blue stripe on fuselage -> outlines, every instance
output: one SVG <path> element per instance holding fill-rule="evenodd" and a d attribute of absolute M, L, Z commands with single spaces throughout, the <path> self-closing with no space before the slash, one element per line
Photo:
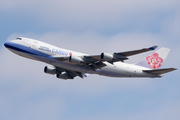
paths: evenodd
<path fill-rule="evenodd" d="M 45 57 L 49 56 L 49 55 L 34 49 L 21 45 L 16 43 L 10 42 L 6 42 L 4 45 L 5 47 L 11 49 L 21 52 L 29 54 L 41 56 Z"/>

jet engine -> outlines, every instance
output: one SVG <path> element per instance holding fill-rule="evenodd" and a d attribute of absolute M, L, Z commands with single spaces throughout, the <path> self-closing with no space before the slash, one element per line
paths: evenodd
<path fill-rule="evenodd" d="M 101 59 L 107 61 L 112 61 L 114 57 L 113 56 L 112 54 L 106 53 L 101 53 Z"/>
<path fill-rule="evenodd" d="M 69 58 L 69 62 L 77 64 L 83 63 L 84 62 L 80 57 L 74 56 L 70 56 Z"/>
<path fill-rule="evenodd" d="M 51 66 L 47 66 L 44 68 L 44 72 L 48 74 L 52 74 L 53 75 L 57 73 L 57 71 L 55 67 Z"/>
<path fill-rule="evenodd" d="M 56 76 L 57 78 L 67 80 L 68 79 L 72 79 L 74 78 L 70 76 L 65 72 L 60 73 L 62 74 L 57 74 Z"/>

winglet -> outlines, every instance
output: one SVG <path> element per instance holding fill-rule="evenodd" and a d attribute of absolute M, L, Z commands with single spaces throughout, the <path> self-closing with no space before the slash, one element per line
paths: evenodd
<path fill-rule="evenodd" d="M 154 50 L 159 46 L 153 46 L 147 49 Z"/>

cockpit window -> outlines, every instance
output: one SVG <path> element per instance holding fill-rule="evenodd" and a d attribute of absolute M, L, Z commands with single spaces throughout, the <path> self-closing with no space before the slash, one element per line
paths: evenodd
<path fill-rule="evenodd" d="M 15 39 L 22 40 L 22 38 L 21 38 L 17 38 Z"/>

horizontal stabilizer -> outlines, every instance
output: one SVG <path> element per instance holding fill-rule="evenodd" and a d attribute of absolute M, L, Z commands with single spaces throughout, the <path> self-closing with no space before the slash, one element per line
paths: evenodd
<path fill-rule="evenodd" d="M 146 70 L 142 70 L 145 72 L 153 74 L 162 74 L 167 73 L 178 69 L 174 68 L 166 68 L 164 69 L 160 69 Z"/>

